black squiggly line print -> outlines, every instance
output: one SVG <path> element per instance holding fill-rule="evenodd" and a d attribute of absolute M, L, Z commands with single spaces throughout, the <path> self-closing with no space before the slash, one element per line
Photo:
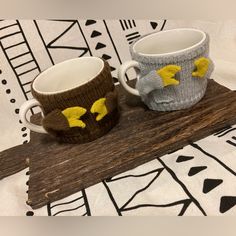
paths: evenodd
<path fill-rule="evenodd" d="M 56 216 L 62 213 L 69 212 L 70 211 L 74 211 L 79 209 L 84 206 L 85 206 L 84 202 L 83 204 L 78 206 L 78 207 L 70 209 L 62 210 L 52 215 L 55 216 Z"/>
<path fill-rule="evenodd" d="M 51 204 L 49 202 L 47 205 L 47 210 L 48 216 L 52 216 L 51 209 Z"/>
<path fill-rule="evenodd" d="M 229 140 L 226 141 L 226 142 L 235 147 L 236 147 L 236 143 L 233 142 Z"/>
<path fill-rule="evenodd" d="M 6 59 L 8 62 L 17 79 L 19 85 L 26 100 L 28 100 L 28 96 L 27 95 L 24 86 L 27 84 L 22 83 L 21 79 L 20 78 L 21 75 L 18 74 L 15 67 L 12 62 L 13 60 L 25 55 L 30 54 L 30 55 L 36 66 L 35 70 L 37 68 L 40 74 L 41 70 L 34 56 L 27 40 L 21 26 L 19 21 L 17 20 L 16 19 L 16 24 L 19 28 L 20 31 L 18 31 L 14 33 L 6 35 L 5 36 L 9 37 L 15 34 L 16 33 L 21 35 L 23 39 L 23 43 L 22 41 L 18 43 L 14 44 L 17 46 L 24 43 L 26 46 L 28 51 L 24 53 L 19 54 L 16 56 L 10 58 L 8 55 L 7 51 L 9 48 L 16 47 L 13 45 L 11 45 L 5 48 L 3 45 L 1 39 L 0 42 L 0 47 L 1 47 Z M 34 113 L 32 109 L 31 110 L 32 114 Z M 17 67 L 19 66 L 18 64 Z"/>
<path fill-rule="evenodd" d="M 167 20 L 164 20 L 163 24 L 160 30 L 162 31 L 164 28 L 166 24 Z"/>
<path fill-rule="evenodd" d="M 47 44 L 47 48 L 52 49 L 52 48 L 55 49 L 61 49 L 59 48 L 66 49 L 70 49 L 83 51 L 84 52 L 80 55 L 78 56 L 80 57 L 84 56 L 87 52 L 90 52 L 90 56 L 91 54 L 91 53 L 89 49 L 90 48 L 84 47 L 80 47 L 61 45 L 53 45 L 54 43 L 64 35 L 73 27 L 77 24 L 79 28 L 79 24 L 78 21 L 75 20 L 69 27 L 60 34 L 57 37 Z"/>
<path fill-rule="evenodd" d="M 32 62 L 34 62 L 34 60 L 30 60 L 28 61 L 27 61 L 14 67 L 16 69 L 20 67 L 28 64 Z"/>
<path fill-rule="evenodd" d="M 119 20 L 120 23 L 123 30 L 124 32 L 125 28 L 123 24 L 122 20 Z"/>
<path fill-rule="evenodd" d="M 236 128 L 231 128 L 233 129 L 228 130 L 222 134 L 217 137 L 222 137 L 231 132 L 235 130 L 236 130 Z"/>
<path fill-rule="evenodd" d="M 17 79 L 19 85 L 24 96 L 27 101 L 28 99 L 28 98 L 25 92 L 22 84 L 20 80 L 17 75 L 16 71 L 15 71 L 13 66 L 8 56 L 5 51 L 1 41 L 0 40 L 0 45 L 5 56 L 5 57 L 7 60 L 9 64 Z"/>
<path fill-rule="evenodd" d="M 5 50 L 18 46 L 22 44 L 26 44 L 25 43 L 23 40 L 22 42 L 18 43 L 5 47 Z"/>
<path fill-rule="evenodd" d="M 112 44 L 117 56 L 120 63 L 121 65 L 122 62 L 119 54 L 116 47 L 111 35 L 105 20 L 103 20 L 103 22 L 105 26 L 107 33 L 110 39 Z"/>
<path fill-rule="evenodd" d="M 198 208 L 202 213 L 205 217 L 207 215 L 206 213 L 200 204 L 197 200 L 197 199 L 192 196 L 194 195 L 192 195 L 184 184 L 184 183 L 180 181 L 174 172 L 174 171 L 169 168 L 164 162 L 164 161 L 161 160 L 159 156 L 157 159 L 170 174 L 175 181 L 181 186 L 184 191 L 188 196 L 191 200 Z"/>
<path fill-rule="evenodd" d="M 0 40 L 13 36 L 17 34 L 20 34 L 21 32 L 22 31 L 19 31 L 5 35 L 1 37 L 0 36 Z"/>
<path fill-rule="evenodd" d="M 186 199 L 182 200 L 166 204 L 141 204 L 130 207 L 125 208 L 122 210 L 123 212 L 128 211 L 135 210 L 140 208 L 149 207 L 163 208 L 175 206 L 183 204 L 183 206 L 179 214 L 178 215 L 178 216 L 182 216 L 185 212 L 190 204 L 192 203 L 191 199 Z"/>
<path fill-rule="evenodd" d="M 3 27 L 0 28 L 0 30 L 2 30 L 13 26 L 17 26 L 17 23 L 15 23 L 13 24 L 7 25 Z"/>
<path fill-rule="evenodd" d="M 80 25 L 79 21 L 77 19 L 77 24 L 79 28 L 85 42 L 87 46 L 90 56 L 92 56 L 92 53 L 90 47 L 86 38 Z"/>
<path fill-rule="evenodd" d="M 113 196 L 106 182 L 104 181 L 102 181 L 102 182 L 105 187 L 105 189 L 106 189 L 111 201 L 112 201 L 113 204 L 116 210 L 118 215 L 121 216 L 122 216 L 122 214 Z"/>
<path fill-rule="evenodd" d="M 51 55 L 48 49 L 44 39 L 41 32 L 37 22 L 38 21 L 34 20 L 33 21 L 35 25 L 39 35 L 41 39 L 46 50 L 50 60 L 53 66 L 55 64 Z"/>
<path fill-rule="evenodd" d="M 212 135 L 217 136 L 227 130 L 233 127 L 231 126 L 226 126 L 225 128 L 221 129 L 217 132 Z"/>
<path fill-rule="evenodd" d="M 121 207 L 120 208 L 121 212 L 124 208 L 125 209 L 126 206 L 139 194 L 149 188 L 152 184 L 160 175 L 164 169 L 163 167 L 155 176 L 144 188 L 140 189 L 134 193 L 130 199 Z"/>
<path fill-rule="evenodd" d="M 84 199 L 84 203 L 86 208 L 87 215 L 90 216 L 91 216 L 91 212 L 89 204 L 87 197 L 87 195 L 85 189 L 82 189 L 81 191 Z"/>
<path fill-rule="evenodd" d="M 127 175 L 119 177 L 115 177 L 117 178 L 113 177 L 111 178 L 106 180 L 107 183 L 115 181 L 126 178 L 133 177 L 143 177 L 148 175 L 162 170 L 164 168 L 159 168 L 154 170 L 153 170 L 143 174 L 137 175 Z"/>
<path fill-rule="evenodd" d="M 41 71 L 41 69 L 33 53 L 32 52 L 32 51 L 28 42 L 25 35 L 20 23 L 17 19 L 16 22 L 17 22 L 22 33 L 23 38 L 28 48 L 35 63 L 39 71 L 40 73 Z"/>
<path fill-rule="evenodd" d="M 83 199 L 83 196 L 79 197 L 75 199 L 68 202 L 59 203 L 52 206 L 51 205 L 51 209 L 55 207 L 69 204 L 73 203 L 81 199 Z"/>

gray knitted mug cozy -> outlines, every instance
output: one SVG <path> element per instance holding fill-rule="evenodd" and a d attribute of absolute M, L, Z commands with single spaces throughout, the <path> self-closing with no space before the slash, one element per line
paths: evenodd
<path fill-rule="evenodd" d="M 138 75 L 138 79 L 136 85 L 136 87 L 142 100 L 149 108 L 149 109 L 161 111 L 168 111 L 188 108 L 197 103 L 204 96 L 207 86 L 207 80 L 210 76 L 214 68 L 214 64 L 209 57 L 209 36 L 207 33 L 205 39 L 198 45 L 196 47 L 190 48 L 184 51 L 177 52 L 173 54 L 164 55 L 160 56 L 151 54 L 142 54 L 135 52 L 133 47 L 136 42 L 140 40 L 140 38 L 131 44 L 130 51 L 132 59 L 139 63 L 139 69 L 135 69 Z M 179 85 L 174 85 L 164 86 L 162 78 L 158 75 L 156 71 L 168 65 L 176 65 L 181 67 L 181 70 L 174 77 L 179 81 Z M 195 69 L 196 71 L 195 61 L 203 57 L 210 61 L 207 71 L 202 78 L 198 78 L 191 76 Z M 147 37 L 146 35 L 141 38 Z"/>

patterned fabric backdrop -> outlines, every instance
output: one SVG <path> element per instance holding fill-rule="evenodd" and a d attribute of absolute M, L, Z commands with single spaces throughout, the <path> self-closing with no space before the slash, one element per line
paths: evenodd
<path fill-rule="evenodd" d="M 0 215 L 149 215 L 236 215 L 236 126 L 232 126 L 219 132 L 173 153 L 169 154 L 129 171 L 114 177 L 40 209 L 34 211 L 25 204 L 27 197 L 27 191 L 28 169 L 0 181 Z M 173 22 L 164 20 L 90 20 L 0 20 L 0 98 L 1 108 L 0 125 L 2 133 L 0 140 L 0 151 L 30 141 L 29 132 L 19 119 L 19 107 L 24 101 L 32 98 L 30 90 L 30 83 L 34 77 L 47 68 L 57 63 L 70 58 L 86 56 L 98 56 L 107 60 L 110 64 L 114 80 L 117 84 L 117 69 L 120 64 L 130 59 L 129 50 L 129 44 L 142 35 L 148 33 L 174 27 Z M 132 71 L 128 71 L 127 79 L 134 79 L 136 74 Z M 32 113 L 38 112 L 37 107 Z"/>

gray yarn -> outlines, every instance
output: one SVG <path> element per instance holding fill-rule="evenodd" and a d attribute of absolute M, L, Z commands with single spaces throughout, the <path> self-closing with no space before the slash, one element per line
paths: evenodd
<path fill-rule="evenodd" d="M 141 55 L 133 51 L 133 46 L 136 41 L 130 45 L 130 52 L 133 59 L 139 63 L 139 78 L 136 84 L 136 86 L 141 96 L 142 101 L 152 110 L 167 111 L 183 109 L 188 108 L 197 103 L 204 96 L 207 85 L 207 80 L 210 76 L 214 68 L 213 63 L 209 57 L 209 37 L 208 34 L 203 43 L 195 48 L 187 51 L 161 57 L 155 56 L 149 56 Z M 181 66 L 181 71 L 176 74 L 175 78 L 179 81 L 179 85 L 171 85 L 164 87 L 161 77 L 155 71 L 165 66 L 171 64 Z M 195 68 L 194 61 L 201 57 L 206 57 L 211 61 L 207 72 L 204 78 L 196 78 L 191 76 Z"/>
<path fill-rule="evenodd" d="M 146 75 L 139 79 L 136 84 L 136 87 L 139 91 L 140 95 L 144 95 L 148 94 L 152 91 L 156 89 L 160 89 L 164 88 L 164 86 L 161 77 L 157 75 L 156 71 L 154 70 L 152 70 Z"/>

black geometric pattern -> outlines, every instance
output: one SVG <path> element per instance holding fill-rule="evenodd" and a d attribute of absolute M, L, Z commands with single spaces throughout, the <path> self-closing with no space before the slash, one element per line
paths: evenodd
<path fill-rule="evenodd" d="M 108 60 L 112 58 L 112 57 L 106 54 L 103 54 L 102 57 L 103 59 Z"/>
<path fill-rule="evenodd" d="M 208 193 L 214 189 L 218 186 L 223 183 L 223 180 L 221 179 L 205 179 L 203 185 L 203 193 L 206 193 L 204 194 Z"/>
<path fill-rule="evenodd" d="M 102 48 L 106 47 L 106 45 L 102 43 L 98 42 L 95 48 L 97 50 L 101 49 Z"/>
<path fill-rule="evenodd" d="M 33 210 L 22 203 L 25 207 L 23 214 L 27 216 L 44 215 L 54 216 L 73 215 L 85 216 L 106 214 L 119 215 L 146 215 L 150 214 L 165 215 L 236 215 L 236 188 L 235 184 L 236 164 L 234 156 L 227 154 L 224 150 L 236 151 L 236 126 L 227 126 L 209 137 L 203 142 L 190 143 L 187 147 L 168 154 L 153 161 L 130 171 L 111 178 L 59 201 L 54 202 L 39 210 Z M 42 71 L 51 66 L 66 59 L 84 56 L 97 56 L 101 57 L 109 62 L 114 80 L 117 84 L 117 69 L 127 58 L 129 45 L 144 34 L 165 29 L 169 22 L 165 20 L 156 20 L 142 21 L 131 19 L 124 19 L 111 21 L 107 20 L 96 20 L 92 19 L 82 20 L 29 20 L 32 32 L 26 28 L 27 22 L 20 20 L 4 20 L 0 22 L 0 48 L 2 52 L 1 61 L 9 67 L 12 73 L 10 76 L 6 76 L 6 68 L 1 65 L 0 72 L 0 89 L 7 98 L 11 107 L 13 116 L 18 116 L 20 106 L 19 101 L 31 99 L 30 84 L 33 78 Z M 19 134 L 23 143 L 27 143 L 27 131 L 18 118 Z M 208 143 L 217 142 L 214 148 Z M 127 74 L 127 79 L 133 79 L 131 75 Z M 24 176 L 28 178 L 28 171 Z M 27 179 L 23 182 L 27 185 Z"/>
<path fill-rule="evenodd" d="M 236 196 L 223 196 L 221 199 L 220 208 L 220 212 L 223 213 L 227 212 L 228 211 L 232 208 L 236 206 Z"/>
<path fill-rule="evenodd" d="M 182 155 L 178 156 L 178 157 L 176 161 L 178 163 L 188 161 L 193 159 L 195 157 L 191 156 L 185 156 Z"/>
<path fill-rule="evenodd" d="M 91 20 L 87 20 L 85 24 L 86 26 L 91 25 L 96 23 L 96 21 L 94 20 L 89 19 Z"/>
<path fill-rule="evenodd" d="M 189 171 L 188 176 L 193 176 L 206 169 L 207 169 L 207 166 L 197 166 L 195 167 L 191 167 L 191 169 Z"/>
<path fill-rule="evenodd" d="M 158 25 L 158 23 L 156 22 L 151 21 L 150 23 L 153 29 L 155 30 Z"/>
<path fill-rule="evenodd" d="M 48 204 L 47 207 L 48 216 L 52 216 L 65 215 L 65 213 L 72 212 L 76 212 L 76 215 L 85 216 L 91 216 L 90 209 L 87 199 L 86 191 L 84 190 L 82 190 L 82 191 L 74 195 L 76 195 L 77 196 L 73 196 L 73 199 L 68 201 L 63 200 L 56 204 Z"/>
<path fill-rule="evenodd" d="M 105 181 L 103 181 L 103 183 L 116 209 L 118 215 L 123 215 L 128 213 L 126 212 L 131 212 L 137 210 L 148 208 L 158 209 L 163 208 L 169 208 L 177 206 L 181 206 L 179 211 L 178 214 L 179 216 L 184 215 L 184 214 L 192 202 L 194 204 L 192 199 L 190 198 L 183 199 L 168 203 L 162 204 L 143 203 L 137 204 L 133 204 L 138 196 L 142 194 L 143 194 L 152 186 L 162 173 L 164 169 L 165 168 L 159 168 L 149 172 L 136 175 L 132 174 L 127 175 L 123 175 L 120 177 L 114 177 Z M 148 175 L 152 175 L 153 176 L 149 181 L 149 182 L 136 191 L 120 206 L 118 206 L 118 204 L 115 199 L 110 188 L 109 187 L 109 183 L 115 182 L 126 179 L 131 178 L 140 178 L 148 176 Z"/>
<path fill-rule="evenodd" d="M 94 30 L 91 35 L 90 37 L 93 38 L 97 37 L 103 34 L 98 31 Z"/>

